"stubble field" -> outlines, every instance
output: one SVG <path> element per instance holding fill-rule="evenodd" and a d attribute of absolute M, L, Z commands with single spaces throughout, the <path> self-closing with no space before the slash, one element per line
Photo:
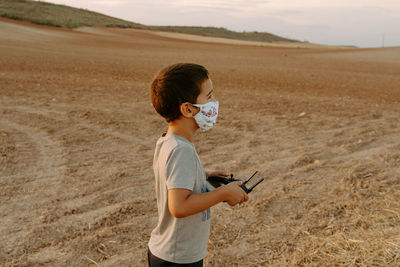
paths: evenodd
<path fill-rule="evenodd" d="M 213 266 L 399 266 L 400 259 L 400 48 L 370 49 L 351 49 L 320 47 L 300 48 L 223 44 L 174 39 L 145 32 L 126 29 L 97 29 L 63 30 L 0 19 L 0 266 L 145 266 L 148 237 L 157 220 L 152 164 L 153 150 L 157 139 L 168 126 L 156 113 L 150 103 L 148 89 L 149 82 L 160 68 L 176 62 L 194 62 L 206 66 L 210 71 L 220 108 L 219 122 L 210 132 L 197 134 L 194 142 L 205 168 L 224 170 L 244 179 L 257 169 L 266 180 L 252 192 L 247 203 L 236 207 L 220 204 L 212 209 L 212 230 L 205 265 Z"/>

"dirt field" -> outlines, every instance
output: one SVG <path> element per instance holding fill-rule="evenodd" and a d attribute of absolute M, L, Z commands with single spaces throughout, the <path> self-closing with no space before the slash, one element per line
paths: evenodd
<path fill-rule="evenodd" d="M 166 129 L 166 124 L 155 112 L 150 103 L 147 86 L 160 67 L 179 62 L 193 62 L 205 65 L 210 71 L 221 112 L 217 125 L 211 132 L 196 134 L 195 145 L 206 169 L 221 169 L 246 179 L 256 169 L 267 180 L 254 190 L 246 204 L 232 208 L 222 203 L 212 209 L 212 230 L 205 264 L 211 266 L 400 266 L 400 48 L 369 49 L 317 48 L 286 48 L 233 45 L 180 40 L 127 29 L 97 29 L 92 32 L 64 30 L 2 20 L 0 27 L 0 266 L 145 266 L 147 241 L 157 219 L 152 168 L 153 150 L 157 139 Z"/>

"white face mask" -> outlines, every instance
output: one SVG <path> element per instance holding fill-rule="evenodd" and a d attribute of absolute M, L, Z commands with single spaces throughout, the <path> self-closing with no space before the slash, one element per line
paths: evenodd
<path fill-rule="evenodd" d="M 205 104 L 192 104 L 193 106 L 201 108 L 200 109 L 200 110 L 194 117 L 195 120 L 198 125 L 203 131 L 207 131 L 211 129 L 215 124 L 217 119 L 218 113 L 219 103 L 220 102 L 217 101 L 213 102 L 209 102 Z"/>

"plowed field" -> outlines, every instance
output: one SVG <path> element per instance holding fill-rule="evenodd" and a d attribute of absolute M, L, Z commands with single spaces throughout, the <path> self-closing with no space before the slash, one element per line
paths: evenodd
<path fill-rule="evenodd" d="M 148 84 L 160 68 L 178 62 L 192 62 L 202 64 L 209 69 L 221 111 L 217 125 L 209 132 L 196 134 L 194 141 L 205 168 L 225 170 L 245 179 L 256 170 L 267 179 L 251 193 L 247 203 L 236 207 L 220 204 L 212 209 L 212 229 L 205 266 L 380 266 L 399 266 L 400 259 L 400 48 L 364 49 L 325 47 L 279 47 L 205 42 L 172 38 L 128 29 L 96 29 L 64 30 L 1 19 L 0 27 L 0 266 L 145 266 L 148 239 L 157 219 L 152 160 L 156 140 L 168 127 L 149 102 Z"/>

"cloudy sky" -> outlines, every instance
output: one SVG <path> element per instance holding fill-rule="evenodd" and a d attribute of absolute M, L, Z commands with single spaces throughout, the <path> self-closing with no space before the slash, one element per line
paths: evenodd
<path fill-rule="evenodd" d="M 237 31 L 263 31 L 294 39 L 316 43 L 336 45 L 353 45 L 361 47 L 381 47 L 383 43 L 387 46 L 400 46 L 400 0 L 141 0 L 45 0 L 50 2 L 84 8 L 127 20 L 148 25 L 163 25 L 210 26 L 223 27 Z"/>

